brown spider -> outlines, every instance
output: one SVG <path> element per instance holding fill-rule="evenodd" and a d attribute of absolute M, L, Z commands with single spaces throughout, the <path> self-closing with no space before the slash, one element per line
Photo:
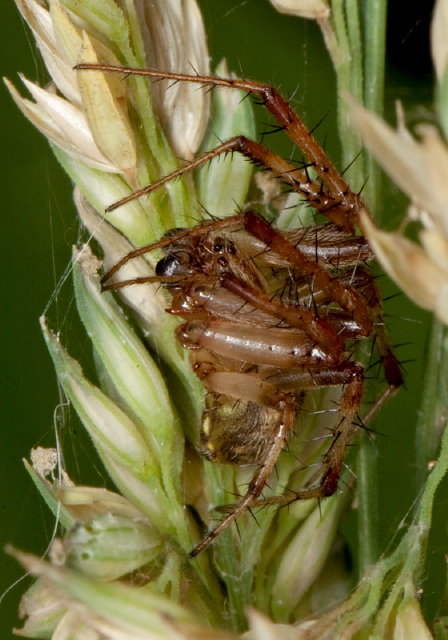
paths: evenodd
<path fill-rule="evenodd" d="M 292 501 L 330 496 L 336 491 L 347 444 L 357 430 L 353 422 L 363 398 L 364 371 L 362 365 L 351 360 L 346 341 L 364 339 L 374 334 L 388 385 L 363 420 L 368 421 L 391 394 L 402 384 L 402 376 L 383 323 L 381 296 L 366 263 L 374 258 L 365 236 L 356 235 L 356 228 L 363 230 L 361 211 L 368 211 L 360 196 L 354 193 L 287 101 L 271 86 L 250 81 L 107 66 L 82 64 L 77 67 L 198 83 L 204 86 L 226 86 L 258 95 L 305 157 L 320 179 L 312 181 L 306 169 L 298 169 L 262 145 L 242 136 L 234 137 L 154 183 L 109 206 L 108 212 L 198 167 L 221 154 L 237 151 L 282 179 L 290 188 L 303 196 L 329 222 L 286 232 L 278 231 L 255 211 L 246 211 L 221 220 L 203 222 L 191 229 L 173 229 L 157 242 L 129 253 L 102 278 L 103 289 L 116 289 L 133 284 L 158 281 L 173 292 L 173 300 L 168 312 L 185 320 L 176 330 L 177 341 L 190 352 L 190 364 L 208 392 L 201 430 L 202 453 L 215 462 L 258 466 L 245 492 L 190 554 L 195 557 L 238 517 L 257 503 L 292 430 L 300 396 L 305 390 L 334 385 L 343 387 L 331 446 L 324 456 L 320 470 L 302 491 L 263 500 L 263 504 L 286 504 Z M 163 249 L 166 256 L 157 263 L 155 276 L 105 284 L 127 261 L 155 249 Z"/>

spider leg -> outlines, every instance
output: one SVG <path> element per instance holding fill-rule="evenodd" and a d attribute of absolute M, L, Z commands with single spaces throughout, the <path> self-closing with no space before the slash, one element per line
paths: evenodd
<path fill-rule="evenodd" d="M 403 383 L 399 362 L 394 353 L 383 317 L 382 301 L 379 289 L 374 277 L 369 271 L 362 269 L 362 273 L 363 277 L 366 281 L 362 288 L 362 293 L 370 309 L 371 316 L 373 321 L 373 332 L 376 338 L 376 346 L 378 350 L 383 368 L 386 380 L 390 388 L 390 393 L 394 393 Z"/>
<path fill-rule="evenodd" d="M 291 326 L 299 326 L 325 350 L 325 356 L 333 362 L 340 360 L 344 350 L 344 344 L 341 338 L 337 336 L 332 328 L 325 319 L 319 318 L 310 310 L 305 307 L 294 305 L 290 305 L 274 300 L 269 296 L 245 283 L 232 274 L 225 274 L 221 281 L 221 286 L 248 302 L 255 307 L 282 321 L 286 321 Z"/>
<path fill-rule="evenodd" d="M 372 321 L 369 309 L 360 294 L 352 288 L 343 284 L 329 273 L 316 262 L 307 257 L 300 251 L 300 247 L 295 246 L 280 232 L 276 230 L 258 214 L 252 211 L 248 211 L 241 214 L 241 221 L 248 232 L 264 242 L 268 248 L 286 258 L 306 276 L 331 296 L 342 308 L 351 313 L 360 326 L 360 337 L 368 337 L 372 331 Z M 223 284 L 227 289 L 231 286 L 230 279 L 224 277 Z"/>
<path fill-rule="evenodd" d="M 144 284 L 164 284 L 179 283 L 179 276 L 171 277 L 167 276 L 163 277 L 157 276 L 143 276 L 131 279 L 109 284 L 103 284 L 100 291 L 104 292 L 110 290 L 117 290 L 131 285 Z"/>
<path fill-rule="evenodd" d="M 285 160 L 261 144 L 240 135 L 228 140 L 209 151 L 205 152 L 190 162 L 164 176 L 159 180 L 136 191 L 106 208 L 106 212 L 110 212 L 139 197 L 147 195 L 173 180 L 181 177 L 206 164 L 220 155 L 234 152 L 238 152 L 253 162 L 261 165 L 279 177 L 295 191 L 302 194 L 316 210 L 324 214 L 335 224 L 349 233 L 353 233 L 353 227 L 343 209 L 341 210 L 341 200 L 333 198 L 330 193 L 324 191 L 321 184 L 310 179 L 306 173 Z"/>
<path fill-rule="evenodd" d="M 306 374 L 301 374 L 298 380 L 301 389 L 330 385 L 336 385 L 346 382 L 341 398 L 339 410 L 339 419 L 333 430 L 333 438 L 332 443 L 325 455 L 318 473 L 309 482 L 312 486 L 301 491 L 295 491 L 289 490 L 287 494 L 280 496 L 273 496 L 266 499 L 257 501 L 256 506 L 276 505 L 285 506 L 299 500 L 317 499 L 329 497 L 336 492 L 345 454 L 346 448 L 356 434 L 359 428 L 353 422 L 357 414 L 362 401 L 364 382 L 363 367 L 358 363 L 344 362 L 325 371 L 317 370 L 308 374 L 310 382 L 306 383 Z M 283 374 L 279 374 L 277 383 L 275 376 L 268 379 L 274 384 L 280 383 Z M 293 382 L 289 380 L 288 389 L 292 386 Z M 285 374 L 285 378 L 290 374 Z"/>

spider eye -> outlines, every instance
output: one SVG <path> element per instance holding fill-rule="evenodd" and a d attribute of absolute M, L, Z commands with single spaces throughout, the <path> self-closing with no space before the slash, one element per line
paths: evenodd
<path fill-rule="evenodd" d="M 214 243 L 213 248 L 213 253 L 218 254 L 224 254 L 224 253 L 232 255 L 236 253 L 236 249 L 234 243 L 230 240 L 221 238 L 217 238 Z"/>

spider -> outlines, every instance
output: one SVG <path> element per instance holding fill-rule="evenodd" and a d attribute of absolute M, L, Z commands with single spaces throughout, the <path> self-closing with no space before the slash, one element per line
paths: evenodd
<path fill-rule="evenodd" d="M 101 281 L 105 290 L 146 282 L 159 282 L 173 293 L 169 312 L 184 320 L 176 329 L 176 340 L 190 352 L 190 364 L 208 392 L 201 428 L 201 449 L 208 459 L 221 463 L 256 466 L 245 493 L 232 505 L 221 509 L 226 514 L 190 553 L 194 557 L 247 510 L 258 504 L 287 504 L 295 500 L 329 497 L 336 492 L 346 449 L 358 428 L 354 423 L 363 397 L 364 368 L 352 359 L 347 343 L 374 336 L 388 384 L 364 419 L 366 423 L 403 382 L 400 369 L 383 322 L 381 296 L 367 263 L 375 258 L 366 238 L 355 231 L 363 231 L 362 211 L 370 215 L 360 195 L 354 193 L 290 105 L 272 86 L 251 81 L 110 66 L 82 64 L 76 69 L 91 69 L 191 82 L 210 87 L 231 87 L 258 96 L 308 161 L 299 169 L 261 144 L 240 135 L 226 141 L 156 182 L 107 207 L 108 212 L 161 186 L 227 152 L 238 152 L 278 177 L 327 219 L 326 223 L 289 231 L 278 231 L 253 209 L 219 220 L 203 221 L 191 229 L 172 229 L 157 242 L 132 251 L 106 273 Z M 291 433 L 302 395 L 306 390 L 330 386 L 343 387 L 332 442 L 324 456 L 318 472 L 301 491 L 264 499 L 261 494 Z M 110 279 L 127 261 L 155 249 L 162 249 L 165 255 L 157 264 L 154 276 L 110 283 Z M 308 170 L 311 166 L 319 178 L 311 179 Z"/>

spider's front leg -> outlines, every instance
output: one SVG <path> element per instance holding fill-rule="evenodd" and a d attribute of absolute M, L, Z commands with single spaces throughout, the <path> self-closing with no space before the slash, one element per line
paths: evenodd
<path fill-rule="evenodd" d="M 221 155 L 235 152 L 239 153 L 254 163 L 271 172 L 298 193 L 302 195 L 316 210 L 323 214 L 336 225 L 348 233 L 354 233 L 353 224 L 344 207 L 340 197 L 333 197 L 331 192 L 324 190 L 321 184 L 311 179 L 307 172 L 288 162 L 263 145 L 239 134 L 209 151 L 205 152 L 190 162 L 164 176 L 159 180 L 136 191 L 107 207 L 105 211 L 110 212 L 133 200 L 149 194 L 166 184 L 201 167 Z"/>
<path fill-rule="evenodd" d="M 355 224 L 362 229 L 362 224 L 359 213 L 362 209 L 370 216 L 366 206 L 361 197 L 352 191 L 344 178 L 286 99 L 273 86 L 253 81 L 209 76 L 189 75 L 149 69 L 138 69 L 111 65 L 82 64 L 75 66 L 76 70 L 93 70 L 171 80 L 175 82 L 190 82 L 211 87 L 224 87 L 247 92 L 258 96 L 286 133 L 299 148 L 308 162 L 307 167 L 312 167 L 328 190 L 323 189 L 321 183 L 311 181 L 306 170 L 301 171 L 264 147 L 241 136 L 232 139 L 210 151 L 151 185 L 136 192 L 109 207 L 106 211 L 110 211 L 135 198 L 148 193 L 173 179 L 193 170 L 218 155 L 232 151 L 238 151 L 256 163 L 259 163 L 279 176 L 295 190 L 304 195 L 317 209 L 326 214 L 339 226 L 350 232 Z"/>

